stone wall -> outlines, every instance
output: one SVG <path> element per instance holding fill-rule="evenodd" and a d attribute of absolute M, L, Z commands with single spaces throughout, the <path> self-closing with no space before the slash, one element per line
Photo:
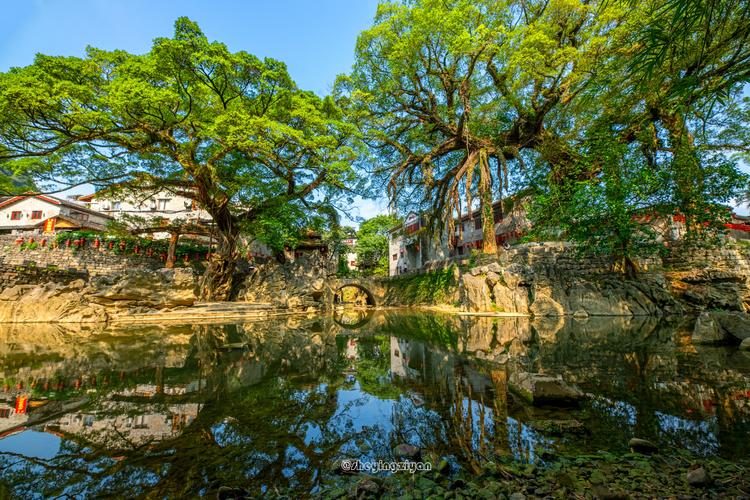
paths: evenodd
<path fill-rule="evenodd" d="M 712 310 L 750 312 L 750 248 L 729 242 L 723 246 L 708 248 L 684 245 L 672 248 L 667 255 L 637 260 L 639 271 L 637 278 L 630 279 L 612 270 L 611 260 L 606 257 L 586 256 L 574 245 L 558 242 L 521 244 L 501 253 L 497 258 L 480 257 L 475 261 L 447 262 L 442 265 L 456 269 L 456 281 L 443 286 L 442 296 L 451 298 L 442 302 L 473 312 L 502 312 L 538 316 L 628 316 L 684 314 Z M 446 272 L 437 266 L 430 272 L 407 280 L 403 275 L 389 279 L 387 296 L 396 299 L 388 301 L 388 305 L 432 305 L 434 297 L 425 296 L 403 301 L 402 297 L 415 295 L 406 293 L 405 284 L 415 280 L 429 282 L 426 277 Z"/>
<path fill-rule="evenodd" d="M 196 276 L 191 268 L 153 270 L 137 269 L 123 271 L 105 276 L 94 276 L 87 281 L 79 279 L 64 283 L 47 282 L 34 284 L 9 286 L 0 291 L 0 323 L 33 323 L 37 322 L 72 323 L 104 322 L 133 314 L 165 310 L 192 305 L 196 300 Z"/>
<path fill-rule="evenodd" d="M 0 275 L 8 279 L 0 282 L 0 289 L 17 284 L 33 284 L 47 282 L 68 282 L 74 279 L 107 275 L 131 269 L 145 269 L 154 270 L 162 268 L 165 264 L 159 258 L 142 255 L 122 255 L 103 248 L 94 248 L 92 242 L 87 242 L 84 248 L 77 249 L 70 247 L 60 246 L 56 248 L 49 244 L 32 249 L 24 249 L 15 243 L 16 235 L 0 235 Z"/>
<path fill-rule="evenodd" d="M 88 278 L 88 274 L 84 272 L 70 269 L 40 268 L 33 265 L 0 265 L 0 290 L 18 285 L 31 285 L 43 283 L 60 283 L 67 284 L 76 280 Z"/>

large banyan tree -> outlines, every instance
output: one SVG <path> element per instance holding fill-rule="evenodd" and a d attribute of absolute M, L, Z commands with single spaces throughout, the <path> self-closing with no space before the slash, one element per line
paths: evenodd
<path fill-rule="evenodd" d="M 230 52 L 224 44 L 208 41 L 197 25 L 185 17 L 176 21 L 174 38 L 156 38 L 149 53 L 142 55 L 88 48 L 86 58 L 37 56 L 32 65 L 0 74 L 0 160 L 5 168 L 53 186 L 91 183 L 98 188 L 131 184 L 153 191 L 163 189 L 193 199 L 212 216 L 219 241 L 202 280 L 200 297 L 205 300 L 226 300 L 230 293 L 239 234 L 243 228 L 271 236 L 284 233 L 284 228 L 304 220 L 318 208 L 324 208 L 355 180 L 351 166 L 356 156 L 355 134 L 343 120 L 341 112 L 330 97 L 322 98 L 297 88 L 282 62 L 270 59 L 261 60 L 246 52 Z"/>
<path fill-rule="evenodd" d="M 584 232 L 590 236 L 592 227 L 608 227 L 604 214 L 616 207 L 628 207 L 621 215 L 626 227 L 638 211 L 665 205 L 702 219 L 711 203 L 727 201 L 742 181 L 735 165 L 723 156 L 747 150 L 747 103 L 743 104 L 741 93 L 750 73 L 748 1 L 652 0 L 647 2 L 558 0 L 415 0 L 380 4 L 373 27 L 359 35 L 354 72 L 339 81 L 339 91 L 349 99 L 393 200 L 428 212 L 437 226 L 453 232 L 453 221 L 477 209 L 481 211 L 484 252 L 496 252 L 491 203 L 510 191 L 528 188 L 537 195 L 537 219 L 564 230 L 582 225 L 586 210 L 597 213 Z M 577 204 L 593 194 L 604 199 Z M 647 173 L 649 190 L 641 189 Z M 685 11 L 694 16 L 685 21 Z"/>

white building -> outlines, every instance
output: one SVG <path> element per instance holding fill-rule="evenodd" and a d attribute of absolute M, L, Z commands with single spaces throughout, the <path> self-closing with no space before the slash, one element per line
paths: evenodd
<path fill-rule="evenodd" d="M 82 204 L 48 195 L 28 193 L 21 195 L 8 197 L 0 201 L 0 233 L 49 233 L 62 230 L 88 229 L 99 231 L 104 231 L 108 222 L 112 220 L 111 216 L 93 210 Z"/>
<path fill-rule="evenodd" d="M 178 220 L 183 223 L 197 223 L 210 221 L 211 217 L 206 211 L 198 207 L 194 200 L 164 190 L 156 192 L 138 192 L 134 191 L 122 192 L 103 190 L 92 194 L 78 197 L 78 201 L 84 203 L 92 210 L 103 213 L 127 224 L 132 227 L 146 226 L 158 220 L 164 221 L 168 223 Z M 168 233 L 155 233 L 154 238 L 168 237 Z"/>
<path fill-rule="evenodd" d="M 347 238 L 349 239 L 344 239 L 342 243 L 349 249 L 344 252 L 346 257 L 347 267 L 350 271 L 354 271 L 358 270 L 357 258 L 357 254 L 354 250 L 356 246 L 357 240 L 356 238 Z"/>
<path fill-rule="evenodd" d="M 447 243 L 447 235 L 437 236 L 428 231 L 423 219 L 417 214 L 412 212 L 407 215 L 403 225 L 393 228 L 389 232 L 389 277 L 421 269 L 431 262 L 447 259 L 450 255 Z"/>

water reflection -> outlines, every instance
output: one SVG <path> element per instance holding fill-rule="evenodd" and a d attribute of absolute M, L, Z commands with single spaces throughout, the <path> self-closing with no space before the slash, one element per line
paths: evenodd
<path fill-rule="evenodd" d="M 538 321 L 344 309 L 332 317 L 296 317 L 275 321 L 225 325 L 189 325 L 70 330 L 52 325 L 0 328 L 0 465 L 3 481 L 20 492 L 34 491 L 41 497 L 60 495 L 131 495 L 182 496 L 213 493 L 220 485 L 250 487 L 256 494 L 288 487 L 307 493 L 336 477 L 331 465 L 337 458 L 391 459 L 394 445 L 406 442 L 422 447 L 427 460 L 445 457 L 464 468 L 477 469 L 482 461 L 498 455 L 528 462 L 543 461 L 547 453 L 587 452 L 602 449 L 623 450 L 632 435 L 652 439 L 662 445 L 738 459 L 745 457 L 750 428 L 750 357 L 732 348 L 693 346 L 689 343 L 690 320 L 664 323 L 649 319 L 546 320 Z M 508 392 L 507 376 L 515 370 L 561 375 L 588 393 L 587 401 L 578 409 L 536 408 L 523 403 Z"/>

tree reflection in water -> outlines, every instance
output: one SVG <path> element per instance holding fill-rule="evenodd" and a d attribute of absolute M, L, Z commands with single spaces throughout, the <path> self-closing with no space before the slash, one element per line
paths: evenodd
<path fill-rule="evenodd" d="M 32 491 L 39 496 L 186 496 L 212 493 L 222 486 L 249 488 L 255 494 L 290 489 L 307 493 L 336 478 L 332 465 L 336 459 L 391 460 L 393 446 L 405 442 L 421 446 L 425 460 L 434 461 L 444 457 L 467 469 L 478 470 L 482 461 L 496 457 L 534 462 L 548 449 L 559 452 L 622 449 L 633 435 L 670 445 L 738 459 L 750 434 L 750 360 L 732 348 L 695 348 L 684 340 L 689 324 L 615 319 L 588 322 L 464 317 L 362 310 L 329 317 L 311 317 L 228 325 L 198 325 L 112 329 L 83 333 L 40 324 L 37 332 L 0 331 L 0 353 L 5 377 L 0 409 L 0 442 L 2 481 L 20 493 Z M 581 409 L 561 410 L 526 406 L 507 392 L 508 374 L 514 370 L 559 374 L 591 394 Z M 542 424 L 563 419 L 584 422 L 586 433 L 551 432 Z M 24 415 L 6 411 L 19 396 L 29 396 L 32 404 Z M 39 431 L 50 436 L 40 452 Z"/>

